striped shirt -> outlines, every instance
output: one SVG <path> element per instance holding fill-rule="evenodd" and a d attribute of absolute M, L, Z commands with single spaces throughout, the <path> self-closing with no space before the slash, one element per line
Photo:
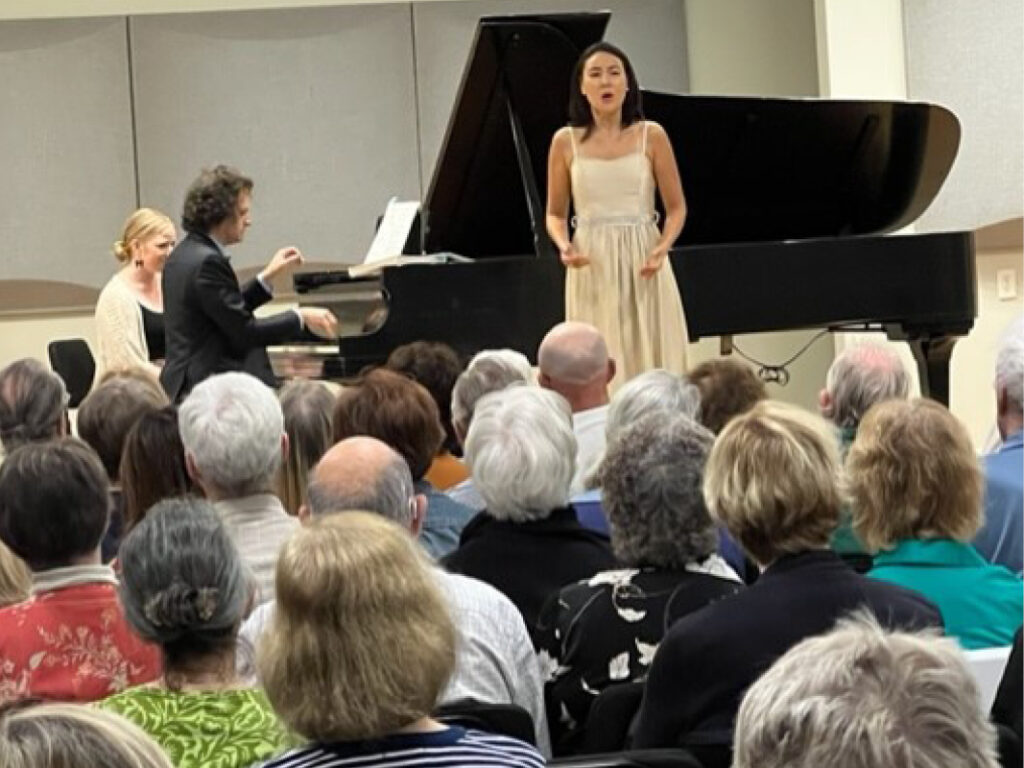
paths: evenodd
<path fill-rule="evenodd" d="M 441 768 L 473 766 L 504 768 L 544 768 L 544 759 L 536 749 L 516 739 L 452 726 L 438 732 L 395 734 L 372 741 L 312 745 L 294 750 L 264 764 L 264 768 Z"/>

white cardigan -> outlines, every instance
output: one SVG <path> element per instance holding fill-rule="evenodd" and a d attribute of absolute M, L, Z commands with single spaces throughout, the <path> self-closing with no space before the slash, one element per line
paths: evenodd
<path fill-rule="evenodd" d="M 161 368 L 149 361 L 149 352 L 145 337 L 142 314 L 138 297 L 117 272 L 108 282 L 99 295 L 95 311 L 95 318 L 98 347 L 97 371 L 99 375 L 110 369 L 133 367 L 141 367 L 158 376 Z"/>

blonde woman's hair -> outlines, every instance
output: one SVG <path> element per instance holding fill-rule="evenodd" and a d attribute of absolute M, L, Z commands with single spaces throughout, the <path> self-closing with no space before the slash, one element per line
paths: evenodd
<path fill-rule="evenodd" d="M 123 264 L 128 262 L 132 256 L 132 242 L 144 240 L 161 231 L 168 228 L 174 231 L 173 221 L 166 215 L 154 209 L 148 208 L 140 208 L 130 215 L 124 223 L 121 238 L 113 244 L 113 253 L 117 260 Z"/>
<path fill-rule="evenodd" d="M 27 599 L 31 589 L 31 574 L 27 565 L 19 558 L 4 544 L 0 541 L 0 608 L 16 604 Z"/>
<path fill-rule="evenodd" d="M 307 489 L 312 469 L 333 443 L 332 415 L 336 397 L 321 381 L 297 379 L 286 384 L 277 394 L 283 411 L 285 430 L 289 439 L 289 449 L 279 471 L 277 484 L 278 494 L 287 512 L 297 516 L 299 508 L 307 502 Z"/>
<path fill-rule="evenodd" d="M 839 623 L 833 631 L 801 641 L 773 664 L 746 692 L 736 719 L 733 768 L 860 768 L 867 766 L 903 768 L 998 768 L 995 730 L 980 706 L 977 685 L 955 640 L 930 633 L 886 632 L 868 612 L 861 612 Z"/>
<path fill-rule="evenodd" d="M 273 619 L 258 648 L 257 665 L 268 696 L 280 719 L 301 735 L 315 742 L 363 740 L 381 737 L 430 714 L 455 665 L 455 630 L 425 554 L 408 532 L 378 515 L 361 512 L 346 512 L 319 518 L 293 535 L 280 552 L 276 574 L 277 601 Z"/>
<path fill-rule="evenodd" d="M 759 564 L 767 565 L 784 555 L 825 547 L 838 523 L 841 503 L 838 442 L 832 428 L 821 418 L 792 405 L 768 400 L 757 404 L 753 409 L 731 421 L 720 434 L 711 451 L 706 469 L 703 490 L 709 511 L 721 522 Z"/>
<path fill-rule="evenodd" d="M 91 707 L 68 704 L 41 704 L 10 709 L 0 717 L 0 752 L 4 768 L 78 768 L 82 766 L 102 766 L 106 768 L 173 768 L 173 763 L 152 738 L 135 725 L 115 714 Z"/>
<path fill-rule="evenodd" d="M 852 504 L 854 528 L 863 543 L 873 551 L 888 547 L 903 539 L 949 538 L 968 543 L 982 525 L 983 476 L 966 428 L 942 405 L 926 398 L 910 401 L 890 401 L 874 406 L 862 421 L 846 461 L 847 485 Z"/>

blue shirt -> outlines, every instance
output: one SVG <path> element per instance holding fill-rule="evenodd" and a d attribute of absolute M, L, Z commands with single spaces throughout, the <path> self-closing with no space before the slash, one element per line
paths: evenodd
<path fill-rule="evenodd" d="M 901 540 L 893 550 L 879 552 L 874 559 L 874 566 L 868 575 L 916 591 L 931 600 L 942 613 L 947 635 L 955 637 L 965 649 L 1010 646 L 1017 628 L 1021 625 L 1024 608 L 1024 587 L 1020 578 L 1003 567 L 992 565 L 985 561 L 971 545 L 947 539 Z"/>
<path fill-rule="evenodd" d="M 990 562 L 1004 566 L 1019 575 L 1024 569 L 1024 430 L 1007 437 L 1000 449 L 982 458 L 986 483 L 984 508 L 985 523 L 973 542 L 976 549 Z"/>
<path fill-rule="evenodd" d="M 458 547 L 461 533 L 467 522 L 476 514 L 474 510 L 454 500 L 445 494 L 438 491 L 426 480 L 421 480 L 415 483 L 415 492 L 424 495 L 427 501 L 426 517 L 419 536 L 419 541 L 434 559 L 439 559 Z"/>

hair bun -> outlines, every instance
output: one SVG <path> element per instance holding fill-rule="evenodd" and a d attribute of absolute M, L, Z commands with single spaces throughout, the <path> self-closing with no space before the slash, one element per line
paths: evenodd
<path fill-rule="evenodd" d="M 169 630 L 184 629 L 208 622 L 213 616 L 218 606 L 219 589 L 207 587 L 197 589 L 177 582 L 155 594 L 146 601 L 144 611 L 145 618 L 156 628 Z"/>
<path fill-rule="evenodd" d="M 113 244 L 112 249 L 113 253 L 118 260 L 122 262 L 129 260 L 130 255 L 126 246 L 122 240 L 118 240 Z"/>

